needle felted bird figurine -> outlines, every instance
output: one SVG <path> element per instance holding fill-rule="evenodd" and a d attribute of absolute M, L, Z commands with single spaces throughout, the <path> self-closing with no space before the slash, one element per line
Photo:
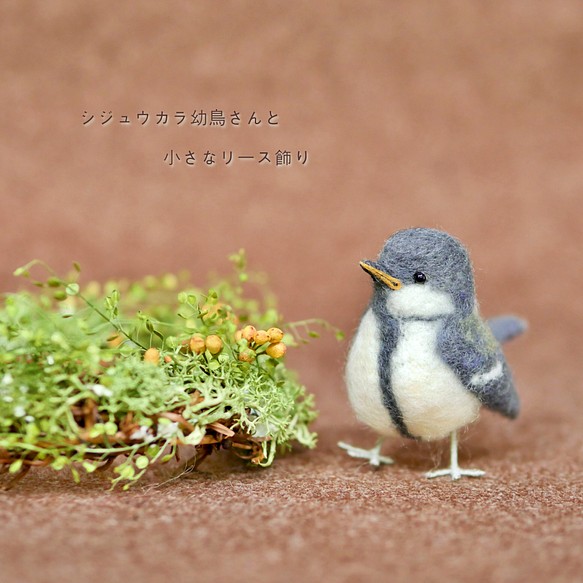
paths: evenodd
<path fill-rule="evenodd" d="M 349 399 L 358 419 L 382 436 L 371 451 L 339 443 L 351 456 L 368 459 L 371 464 L 392 463 L 391 459 L 379 453 L 385 436 L 399 436 L 422 440 L 436 440 L 451 436 L 451 467 L 426 473 L 427 478 L 450 476 L 454 481 L 463 476 L 479 477 L 485 473 L 480 470 L 459 468 L 457 457 L 457 431 L 477 419 L 481 406 L 515 419 L 519 411 L 519 401 L 500 343 L 523 332 L 527 324 L 512 316 L 504 316 L 485 322 L 479 314 L 475 293 L 472 267 L 467 251 L 457 239 L 438 229 L 416 228 L 397 232 L 386 241 L 377 261 L 362 261 L 360 265 L 373 279 L 373 294 L 352 342 L 347 361 L 345 375 Z"/>

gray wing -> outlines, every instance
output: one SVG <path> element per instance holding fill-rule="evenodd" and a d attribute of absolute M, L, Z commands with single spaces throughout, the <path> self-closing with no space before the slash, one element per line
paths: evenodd
<path fill-rule="evenodd" d="M 462 319 L 451 317 L 447 319 L 440 333 L 438 341 L 438 349 L 442 358 L 456 373 L 465 387 L 470 391 L 488 408 L 514 419 L 519 413 L 519 402 L 510 371 L 500 345 L 487 325 L 476 314 Z"/>

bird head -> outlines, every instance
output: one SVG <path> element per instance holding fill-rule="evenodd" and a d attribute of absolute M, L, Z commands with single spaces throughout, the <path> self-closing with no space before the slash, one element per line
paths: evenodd
<path fill-rule="evenodd" d="M 457 312 L 466 315 L 474 310 L 476 302 L 472 267 L 467 251 L 457 239 L 439 230 L 423 228 L 414 228 L 397 232 L 386 241 L 377 261 L 361 261 L 360 266 L 373 278 L 375 298 L 385 301 L 388 313 L 398 318 L 416 318 L 429 319 L 441 317 Z"/>

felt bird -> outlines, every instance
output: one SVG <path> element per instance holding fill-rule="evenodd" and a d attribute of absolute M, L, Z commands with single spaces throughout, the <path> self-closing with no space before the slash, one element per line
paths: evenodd
<path fill-rule="evenodd" d="M 394 461 L 381 454 L 381 446 L 386 436 L 398 436 L 421 440 L 437 440 L 450 436 L 450 467 L 426 473 L 427 478 L 449 476 L 455 481 L 463 476 L 479 477 L 485 473 L 480 470 L 459 468 L 457 431 L 476 420 L 482 406 L 513 419 L 519 414 L 519 400 L 500 344 L 523 332 L 526 327 L 525 322 L 513 316 L 502 316 L 486 322 L 480 316 L 476 299 L 472 266 L 467 251 L 457 239 L 442 231 L 423 227 L 398 231 L 386 241 L 377 261 L 361 261 L 360 266 L 373 279 L 373 295 L 353 339 L 346 362 L 345 377 L 349 399 L 358 419 L 370 427 L 381 436 L 374 447 L 368 450 L 338 443 L 351 456 L 366 459 L 374 466 Z"/>

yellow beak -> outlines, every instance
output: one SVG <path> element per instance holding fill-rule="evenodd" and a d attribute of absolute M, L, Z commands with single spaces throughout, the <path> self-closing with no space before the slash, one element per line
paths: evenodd
<path fill-rule="evenodd" d="M 364 270 L 386 285 L 393 290 L 399 290 L 402 286 L 402 282 L 399 280 L 380 270 L 362 261 L 359 263 L 363 270 Z"/>

